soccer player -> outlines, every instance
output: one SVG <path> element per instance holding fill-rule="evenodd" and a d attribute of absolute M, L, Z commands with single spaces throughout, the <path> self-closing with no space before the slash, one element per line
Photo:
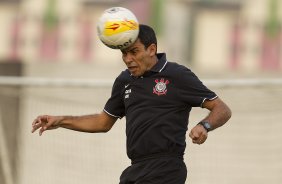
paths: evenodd
<path fill-rule="evenodd" d="M 124 170 L 120 178 L 120 184 L 184 184 L 187 176 L 187 170 L 183 158 L 186 145 L 185 137 L 188 125 L 189 113 L 193 107 L 200 107 L 210 110 L 209 114 L 190 130 L 189 136 L 194 144 L 203 144 L 207 138 L 208 132 L 213 130 L 225 124 L 231 118 L 231 111 L 227 105 L 212 91 L 207 88 L 190 69 L 176 63 L 167 61 L 165 53 L 157 53 L 157 41 L 155 33 L 153 29 L 146 25 L 140 25 L 140 30 L 138 38 L 134 44 L 127 48 L 121 51 L 123 60 L 127 68 L 116 79 L 113 85 L 111 97 L 108 99 L 102 112 L 97 114 L 82 116 L 56 116 L 46 115 L 38 116 L 32 124 L 32 133 L 39 129 L 40 136 L 45 131 L 60 127 L 83 132 L 106 132 L 110 130 L 118 118 L 126 117 L 127 154 L 133 164 Z"/>

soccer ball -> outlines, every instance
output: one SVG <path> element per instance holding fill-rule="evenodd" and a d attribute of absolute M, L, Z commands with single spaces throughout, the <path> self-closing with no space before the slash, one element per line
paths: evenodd
<path fill-rule="evenodd" d="M 128 47 L 135 42 L 138 36 L 139 30 L 139 24 L 137 19 L 133 13 L 129 10 L 125 8 L 121 7 L 113 7 L 104 11 L 100 18 L 99 19 L 97 26 L 97 30 L 99 39 L 107 46 L 113 49 L 124 49 Z"/>

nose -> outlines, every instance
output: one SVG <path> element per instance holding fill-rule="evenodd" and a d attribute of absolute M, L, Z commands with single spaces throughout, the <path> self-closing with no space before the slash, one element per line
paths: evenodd
<path fill-rule="evenodd" d="M 132 62 L 132 58 L 131 54 L 127 53 L 123 54 L 123 60 L 125 63 L 126 64 L 130 64 Z"/>

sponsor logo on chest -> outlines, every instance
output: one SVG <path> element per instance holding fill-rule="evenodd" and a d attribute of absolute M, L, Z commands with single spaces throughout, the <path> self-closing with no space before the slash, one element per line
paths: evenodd
<path fill-rule="evenodd" d="M 166 95 L 167 91 L 167 85 L 169 84 L 169 80 L 165 80 L 164 78 L 159 79 L 161 80 L 157 79 L 155 80 L 155 84 L 156 83 L 154 87 L 153 88 L 153 93 L 159 96 L 162 95 Z"/>

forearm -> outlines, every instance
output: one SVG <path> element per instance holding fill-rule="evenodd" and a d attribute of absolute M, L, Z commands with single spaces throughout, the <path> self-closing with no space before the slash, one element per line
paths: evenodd
<path fill-rule="evenodd" d="M 229 120 L 231 116 L 231 112 L 229 110 L 225 109 L 217 109 L 215 110 L 210 112 L 209 115 L 202 121 L 206 121 L 209 122 L 211 126 L 211 130 L 213 130 L 223 125 Z"/>
<path fill-rule="evenodd" d="M 213 130 L 223 125 L 231 118 L 231 113 L 232 115 L 230 108 L 223 102 L 219 99 L 215 103 L 210 106 L 205 107 L 210 110 L 210 112 L 207 117 L 202 120 L 202 121 L 206 121 L 210 123 L 211 127 L 211 130 Z"/>
<path fill-rule="evenodd" d="M 74 116 L 62 116 L 62 120 L 59 122 L 59 126 L 64 128 L 73 130 L 77 131 L 94 133 L 103 132 L 107 132 L 112 126 L 113 125 L 104 123 L 103 119 L 102 119 L 100 114 L 94 114 L 92 115 Z"/>

